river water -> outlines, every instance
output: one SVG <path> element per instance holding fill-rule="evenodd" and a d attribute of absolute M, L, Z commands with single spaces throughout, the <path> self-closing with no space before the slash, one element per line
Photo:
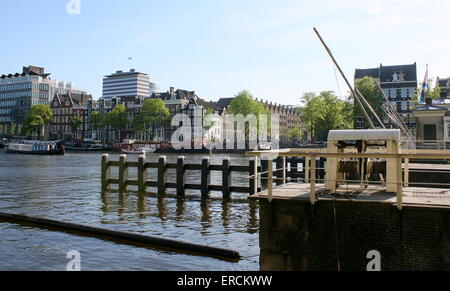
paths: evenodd
<path fill-rule="evenodd" d="M 212 193 L 210 199 L 202 200 L 196 191 L 188 191 L 186 199 L 179 199 L 170 193 L 162 198 L 155 195 L 140 195 L 131 192 L 126 194 L 112 193 L 101 193 L 100 174 L 101 154 L 68 154 L 64 156 L 41 156 L 11 155 L 0 151 L 0 212 L 19 214 L 142 234 L 237 250 L 244 258 L 237 262 L 228 262 L 213 258 L 174 253 L 169 251 L 125 245 L 109 241 L 4 222 L 0 220 L 0 270 L 47 270 L 64 271 L 69 261 L 66 257 L 68 252 L 74 250 L 80 252 L 82 270 L 242 270 L 259 270 L 258 212 L 256 202 L 249 202 L 246 194 L 234 194 L 230 201 L 222 201 L 220 193 Z M 247 186 L 246 173 L 233 173 L 233 184 L 237 186 Z M 236 165 L 248 165 L 248 159 L 240 156 L 231 156 L 231 164 Z M 198 174 L 187 172 L 188 183 L 199 183 Z M 187 163 L 200 163 L 202 155 L 187 156 Z M 225 155 L 212 155 L 211 164 L 220 164 Z M 220 173 L 213 173 L 212 181 L 220 185 Z M 168 154 L 168 162 L 172 163 L 176 161 L 176 156 Z M 147 161 L 157 161 L 158 155 L 147 156 Z M 174 172 L 170 172 L 170 182 L 175 181 Z M 111 160 L 118 160 L 118 156 L 112 155 Z M 150 177 L 154 180 L 154 172 L 150 172 Z M 130 157 L 131 162 L 138 157 Z M 136 174 L 131 172 L 130 179 Z"/>

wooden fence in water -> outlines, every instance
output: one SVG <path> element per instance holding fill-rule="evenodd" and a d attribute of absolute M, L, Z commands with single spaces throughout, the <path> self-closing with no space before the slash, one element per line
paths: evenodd
<path fill-rule="evenodd" d="M 178 157 L 176 163 L 167 163 L 167 156 L 160 156 L 158 162 L 147 162 L 144 156 L 140 156 L 137 162 L 128 161 L 126 155 L 121 155 L 118 161 L 111 161 L 109 154 L 102 155 L 101 170 L 102 191 L 110 191 L 112 185 L 118 185 L 118 192 L 126 192 L 129 186 L 133 186 L 137 187 L 140 193 L 146 193 L 149 187 L 156 188 L 159 195 L 167 194 L 167 189 L 175 189 L 178 196 L 184 197 L 187 190 L 197 190 L 201 192 L 202 197 L 208 197 L 212 191 L 222 192 L 224 198 L 230 198 L 232 193 L 243 193 L 251 195 L 262 190 L 261 189 L 267 186 L 268 166 L 268 161 L 262 160 L 256 165 L 256 160 L 250 160 L 248 166 L 231 165 L 231 161 L 228 157 L 223 159 L 222 164 L 216 165 L 211 164 L 209 157 L 204 157 L 200 164 L 187 164 L 185 156 Z M 273 174 L 277 185 L 283 184 L 288 180 L 303 179 L 307 178 L 307 165 L 305 165 L 305 159 L 299 158 L 282 158 L 274 160 L 275 167 Z M 232 177 L 233 173 L 242 173 L 248 181 L 248 186 L 237 186 L 232 184 Z M 198 171 L 199 183 L 195 184 L 187 183 L 186 175 L 186 171 Z M 220 185 L 211 184 L 211 172 L 221 172 L 222 181 Z M 323 165 L 324 161 L 320 160 L 315 162 L 318 163 L 317 172 L 318 177 L 323 177 Z M 133 180 L 129 179 L 129 168 L 137 168 L 137 180 Z M 168 182 L 168 170 L 175 169 L 176 182 Z M 148 169 L 157 169 L 156 180 L 149 179 Z M 112 178 L 111 171 L 112 167 L 118 167 L 118 178 Z M 256 166 L 260 175 L 255 178 L 254 176 Z"/>

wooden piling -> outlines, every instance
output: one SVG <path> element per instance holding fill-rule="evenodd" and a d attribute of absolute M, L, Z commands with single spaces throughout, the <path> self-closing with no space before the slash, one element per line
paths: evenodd
<path fill-rule="evenodd" d="M 222 175 L 223 199 L 227 199 L 231 197 L 231 181 L 232 183 L 231 171 L 230 158 L 224 158 L 222 165 Z"/>
<path fill-rule="evenodd" d="M 211 179 L 210 170 L 210 158 L 205 156 L 202 160 L 201 171 L 201 193 L 202 197 L 209 197 L 210 193 L 210 188 L 211 182 L 210 184 Z"/>
<path fill-rule="evenodd" d="M 257 158 L 247 166 L 232 166 L 229 158 L 226 158 L 221 165 L 210 165 L 210 157 L 205 157 L 200 164 L 187 164 L 185 157 L 179 157 L 176 163 L 168 164 L 165 156 L 161 156 L 158 162 L 154 163 L 145 162 L 145 156 L 140 156 L 137 162 L 133 162 L 127 161 L 126 155 L 121 155 L 119 161 L 110 161 L 108 155 L 103 155 L 101 163 L 101 181 L 103 193 L 111 191 L 111 185 L 118 185 L 119 192 L 123 193 L 127 191 L 129 186 L 136 186 L 139 193 L 146 193 L 148 187 L 156 187 L 158 194 L 162 195 L 166 194 L 168 188 L 175 189 L 178 197 L 184 197 L 187 189 L 200 191 L 204 198 L 208 198 L 211 191 L 222 191 L 224 198 L 230 197 L 233 192 L 249 194 L 255 194 L 261 190 L 258 184 L 259 174 L 256 179 L 249 179 L 249 187 L 232 185 L 232 173 L 235 172 L 247 173 L 251 176 L 260 171 Z M 223 181 L 222 185 L 215 185 L 211 184 L 211 171 L 217 171 L 221 172 Z M 189 184 L 186 179 L 185 174 L 187 170 L 194 171 L 198 171 L 199 176 L 195 183 Z M 176 170 L 176 182 L 168 183 L 168 169 Z M 137 171 L 137 180 L 129 179 L 129 169 L 134 167 Z M 149 169 L 157 169 L 156 180 L 150 181 L 148 173 Z M 117 166 L 119 175 L 116 179 L 111 177 L 111 169 Z M 267 167 L 267 161 L 263 161 Z M 264 183 L 267 185 L 267 179 Z M 265 176 L 268 176 L 266 172 Z"/>
<path fill-rule="evenodd" d="M 180 156 L 177 160 L 176 176 L 177 178 L 177 196 L 182 197 L 186 196 L 185 195 L 185 162 L 186 158 L 184 156 Z"/>
<path fill-rule="evenodd" d="M 249 164 L 249 177 L 250 177 L 254 176 L 253 180 L 252 178 L 249 179 L 249 183 L 250 195 L 253 195 L 257 193 L 257 176 L 257 171 L 255 171 L 255 167 L 257 167 L 258 166 L 256 162 L 257 160 L 257 156 L 255 159 L 250 161 Z"/>
<path fill-rule="evenodd" d="M 104 154 L 103 156 L 102 154 L 101 171 L 101 178 L 102 190 L 103 192 L 111 190 L 110 189 L 109 179 L 111 178 L 111 172 L 110 168 L 108 164 L 109 160 L 109 156 L 108 154 Z"/>
<path fill-rule="evenodd" d="M 128 168 L 126 164 L 127 160 L 127 156 L 125 155 L 121 155 L 119 161 L 119 192 L 122 193 L 126 192 L 127 190 L 128 170 Z"/>
<path fill-rule="evenodd" d="M 145 165 L 145 155 L 141 155 L 138 160 L 138 189 L 141 194 L 146 192 L 147 188 L 146 186 L 146 182 L 148 178 L 148 172 Z"/>
<path fill-rule="evenodd" d="M 167 172 L 167 166 L 166 168 L 167 161 L 167 157 L 165 156 L 160 156 L 158 164 L 158 193 L 159 195 L 163 195 L 166 194 Z"/>
<path fill-rule="evenodd" d="M 186 242 L 154 237 L 146 236 L 139 234 L 130 233 L 82 225 L 45 219 L 5 213 L 0 213 L 0 219 L 5 220 L 9 222 L 29 224 L 42 228 L 44 227 L 54 229 L 72 232 L 78 235 L 86 235 L 116 241 L 118 241 L 123 244 L 142 244 L 149 247 L 156 246 L 168 248 L 175 251 L 175 250 L 219 258 L 238 259 L 240 258 L 239 253 L 235 251 L 226 249 L 189 243 Z"/>

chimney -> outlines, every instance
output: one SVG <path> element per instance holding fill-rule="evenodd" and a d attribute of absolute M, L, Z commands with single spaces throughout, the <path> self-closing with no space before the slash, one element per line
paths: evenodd
<path fill-rule="evenodd" d="M 433 104 L 433 99 L 431 98 L 426 98 L 426 105 L 428 106 L 432 106 Z"/>
<path fill-rule="evenodd" d="M 175 89 L 174 87 L 170 87 L 170 91 L 168 92 L 172 95 L 173 93 L 174 95 Z"/>

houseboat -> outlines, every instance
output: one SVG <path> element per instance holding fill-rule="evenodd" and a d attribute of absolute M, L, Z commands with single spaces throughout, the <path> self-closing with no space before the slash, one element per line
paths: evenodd
<path fill-rule="evenodd" d="M 40 141 L 19 141 L 17 142 L 12 142 L 6 145 L 6 153 L 15 154 L 39 155 L 64 155 L 65 151 L 64 147 L 61 142 L 57 141 L 42 142 Z"/>

